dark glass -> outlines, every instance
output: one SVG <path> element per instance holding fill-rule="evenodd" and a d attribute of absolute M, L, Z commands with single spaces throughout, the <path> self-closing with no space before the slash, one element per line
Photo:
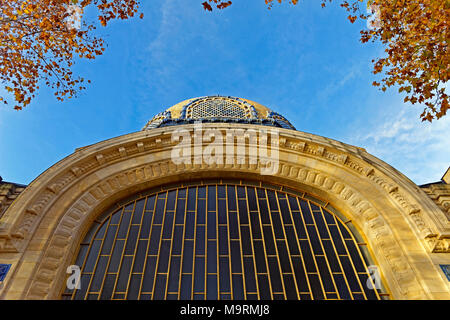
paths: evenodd
<path fill-rule="evenodd" d="M 351 264 L 350 259 L 346 256 L 340 256 L 340 260 L 342 264 L 344 271 L 346 277 L 349 284 L 350 288 L 353 292 L 357 292 L 361 291 L 358 281 Z"/>
<path fill-rule="evenodd" d="M 279 199 L 279 203 L 282 220 L 284 224 L 291 224 L 291 213 L 288 206 L 287 201 L 288 200 L 283 199 Z"/>
<path fill-rule="evenodd" d="M 205 226 L 197 226 L 196 229 L 196 233 L 195 250 L 195 254 L 198 255 L 204 255 L 205 253 Z"/>
<path fill-rule="evenodd" d="M 153 226 L 150 238 L 149 251 L 148 253 L 154 255 L 152 254 L 157 254 L 159 250 L 160 237 L 161 233 L 161 226 L 157 225 L 159 226 Z"/>
<path fill-rule="evenodd" d="M 120 260 L 121 262 L 123 249 L 125 242 L 125 240 L 116 240 L 108 270 L 108 272 L 109 272 L 113 273 L 118 271 Z M 85 271 L 86 269 L 82 270 Z"/>
<path fill-rule="evenodd" d="M 163 231 L 162 235 L 162 239 L 171 239 L 172 237 L 173 221 L 174 217 L 174 213 L 172 212 L 167 212 L 165 215 Z"/>
<path fill-rule="evenodd" d="M 134 225 L 130 227 L 130 229 L 126 244 L 125 253 L 123 254 L 130 255 L 134 254 L 135 248 L 140 226 L 136 225 Z"/>
<path fill-rule="evenodd" d="M 113 225 L 112 227 L 111 224 L 108 228 L 106 236 L 103 242 L 103 246 L 101 252 L 101 254 L 105 255 L 109 255 L 111 252 L 114 241 L 114 239 L 116 236 L 117 226 Z"/>
<path fill-rule="evenodd" d="M 172 257 L 171 259 L 169 275 L 168 284 L 168 292 L 177 292 L 179 287 L 180 267 L 180 263 L 181 257 Z"/>
<path fill-rule="evenodd" d="M 186 200 L 182 199 L 178 199 L 177 204 L 176 210 L 175 223 L 178 224 L 182 224 L 184 223 L 186 207 Z"/>
<path fill-rule="evenodd" d="M 171 241 L 169 240 L 162 240 L 159 255 L 159 259 L 157 272 L 160 273 L 166 273 L 168 272 L 168 268 L 170 251 Z"/>
<path fill-rule="evenodd" d="M 245 199 L 246 197 L 246 192 L 244 187 L 242 186 L 237 186 L 237 193 L 238 199 Z"/>
<path fill-rule="evenodd" d="M 130 283 L 129 285 L 127 299 L 130 300 L 136 300 L 138 299 L 140 284 L 141 286 L 141 281 L 142 275 L 138 274 L 135 274 L 131 276 Z"/>
<path fill-rule="evenodd" d="M 184 300 L 191 299 L 192 285 L 192 275 L 190 274 L 183 274 L 181 277 L 180 297 L 180 299 Z"/>
<path fill-rule="evenodd" d="M 342 272 L 341 268 L 340 268 L 338 259 L 334 250 L 331 240 L 324 240 L 322 241 L 326 254 L 327 258 L 331 268 L 332 272 Z"/>
<path fill-rule="evenodd" d="M 252 248 L 251 240 L 250 231 L 248 226 L 241 226 L 241 238 L 242 250 L 244 255 L 251 255 L 253 251 Z"/>
<path fill-rule="evenodd" d="M 233 212 L 228 212 L 229 218 L 230 235 L 230 239 L 239 239 L 239 231 L 237 213 Z"/>
<path fill-rule="evenodd" d="M 117 238 L 121 239 L 125 239 L 127 236 L 128 231 L 131 218 L 132 214 L 131 212 L 124 211 L 122 216 L 122 220 L 121 220 L 119 229 L 118 233 Z"/>
<path fill-rule="evenodd" d="M 163 274 L 159 274 L 156 276 L 155 285 L 155 286 L 153 294 L 153 299 L 156 300 L 161 300 L 165 298 L 166 289 L 167 275 Z"/>
<path fill-rule="evenodd" d="M 334 245 L 335 245 L 336 250 L 339 255 L 343 255 L 347 254 L 343 241 L 339 233 L 338 228 L 334 225 L 329 226 L 329 227 Z"/>
<path fill-rule="evenodd" d="M 283 273 L 290 273 L 292 272 L 290 264 L 290 260 L 288 251 L 286 245 L 285 241 L 279 240 L 277 240 L 277 244 L 278 252 L 281 268 Z"/>
<path fill-rule="evenodd" d="M 238 200 L 239 214 L 240 224 L 248 224 L 249 222 L 248 218 L 247 201 L 245 200 Z"/>
<path fill-rule="evenodd" d="M 140 239 L 148 239 L 150 233 L 152 220 L 153 214 L 152 212 L 145 212 L 144 215 L 142 222 L 141 232 L 140 235 Z"/>
<path fill-rule="evenodd" d="M 303 258 L 305 263 L 306 271 L 309 272 L 317 272 L 316 269 L 312 252 L 310 248 L 309 243 L 307 240 L 300 240 L 300 245 L 302 253 Z"/>
<path fill-rule="evenodd" d="M 80 280 L 80 289 L 75 291 L 75 294 L 74 299 L 78 300 L 82 300 L 86 298 L 85 297 L 89 284 L 91 276 L 90 274 L 82 274 Z"/>
<path fill-rule="evenodd" d="M 378 299 L 376 293 L 375 284 L 373 279 L 371 280 L 370 281 L 369 276 L 366 272 L 365 274 L 358 274 L 359 278 L 367 298 L 367 299 L 372 300 L 376 300 Z"/>
<path fill-rule="evenodd" d="M 335 292 L 336 290 L 333 284 L 331 276 L 328 267 L 327 269 L 327 264 L 326 260 L 324 256 L 317 256 L 316 259 L 320 275 L 324 288 L 325 292 Z"/>
<path fill-rule="evenodd" d="M 138 243 L 135 258 L 135 260 L 133 268 L 133 272 L 142 272 L 146 258 L 147 247 L 148 241 L 146 240 L 140 240 Z"/>
<path fill-rule="evenodd" d="M 298 255 L 300 254 L 299 249 L 297 242 L 297 240 L 293 226 L 285 226 L 285 231 L 288 245 L 290 254 L 293 255 Z"/>
<path fill-rule="evenodd" d="M 289 195 L 288 197 L 288 201 L 290 206 L 290 210 L 293 211 L 299 211 L 298 203 L 297 202 L 297 198 Z"/>
<path fill-rule="evenodd" d="M 303 200 L 300 200 L 300 202 L 301 212 L 304 219 L 305 224 L 314 224 L 314 222 L 312 218 L 310 209 L 307 202 Z"/>
<path fill-rule="evenodd" d="M 89 289 L 89 291 L 94 292 L 99 292 L 101 289 L 104 276 L 108 261 L 108 257 L 104 256 L 100 256 L 98 261 L 94 276 L 93 277 L 91 285 Z"/>
<path fill-rule="evenodd" d="M 276 257 L 268 257 L 269 272 L 273 291 L 276 292 L 283 292 L 283 288 L 282 284 L 281 273 L 279 267 L 278 262 Z"/>
<path fill-rule="evenodd" d="M 366 271 L 366 267 L 364 265 L 363 261 L 362 261 L 357 249 L 354 241 L 352 240 L 345 240 L 346 245 L 350 255 L 353 263 L 357 272 L 364 272 Z"/>
<path fill-rule="evenodd" d="M 177 191 L 175 190 L 173 190 L 168 192 L 167 200 L 167 204 L 166 211 L 171 211 L 175 210 L 176 199 L 177 197 Z"/>
<path fill-rule="evenodd" d="M 101 224 L 100 228 L 97 232 L 95 236 L 95 239 L 103 239 L 105 235 L 107 227 L 108 227 L 108 225 L 107 221 L 102 224 Z"/>
<path fill-rule="evenodd" d="M 156 202 L 156 206 L 154 215 L 154 219 L 153 224 L 162 224 L 164 215 L 166 200 L 166 199 L 160 197 L 160 195 L 158 195 L 158 198 Z"/>
<path fill-rule="evenodd" d="M 115 274 L 107 274 L 104 281 L 103 286 L 103 290 L 100 297 L 101 300 L 109 300 L 111 299 L 114 286 L 115 282 L 116 276 Z"/>
<path fill-rule="evenodd" d="M 227 186 L 227 192 L 228 206 L 228 210 L 231 211 L 235 211 L 237 210 L 236 203 L 236 199 L 235 186 Z"/>
<path fill-rule="evenodd" d="M 86 244 L 87 245 L 82 244 L 84 245 L 80 245 L 80 247 L 77 258 L 75 261 L 75 265 L 82 266 L 86 257 L 86 253 L 87 254 L 89 250 L 89 246 Z"/>
<path fill-rule="evenodd" d="M 266 273 L 267 271 L 263 242 L 260 240 L 254 240 L 253 243 L 255 252 L 254 257 L 255 255 L 256 267 L 257 273 Z"/>
<path fill-rule="evenodd" d="M 218 223 L 221 224 L 226 224 L 227 222 L 227 215 L 226 200 L 219 200 L 218 203 Z"/>
<path fill-rule="evenodd" d="M 187 212 L 186 215 L 185 234 L 185 239 L 194 239 L 195 223 L 195 213 L 193 212 Z"/>
<path fill-rule="evenodd" d="M 192 273 L 193 267 L 193 240 L 189 240 L 184 242 L 183 261 L 183 267 L 182 272 L 185 273 Z"/>
<path fill-rule="evenodd" d="M 114 214 L 112 214 L 111 218 L 111 222 L 109 223 L 114 224 L 119 224 L 120 222 L 122 211 L 122 209 L 117 210 Z M 87 240 L 85 239 L 85 241 L 89 241 Z"/>
<path fill-rule="evenodd" d="M 134 211 L 132 220 L 132 224 L 140 224 L 143 212 L 145 201 L 145 199 L 142 199 L 138 201 L 137 200 L 136 205 Z"/>
<path fill-rule="evenodd" d="M 215 211 L 216 209 L 216 187 L 214 186 L 208 186 L 208 211 Z"/>
<path fill-rule="evenodd" d="M 275 192 L 271 190 L 267 190 L 267 194 L 269 205 L 270 210 L 273 211 L 278 211 L 278 203 L 277 198 Z"/>
<path fill-rule="evenodd" d="M 217 237 L 216 232 L 217 225 L 216 227 L 216 213 L 214 212 L 209 212 L 207 218 L 207 238 L 210 239 L 214 239 Z"/>
<path fill-rule="evenodd" d="M 233 298 L 236 300 L 242 300 L 246 297 L 244 295 L 244 291 L 242 275 L 238 274 L 233 274 L 232 280 L 233 290 Z"/>
<path fill-rule="evenodd" d="M 230 292 L 231 289 L 230 284 L 230 275 L 228 258 L 226 257 L 220 257 L 219 260 L 219 278 L 220 292 Z"/>
<path fill-rule="evenodd" d="M 250 257 L 245 257 L 243 258 L 244 264 L 245 284 L 247 293 L 248 292 L 255 292 L 257 291 L 256 282 L 255 272 L 254 268 L 253 259 Z"/>
<path fill-rule="evenodd" d="M 205 224 L 206 222 L 206 200 L 202 200 L 200 198 L 197 202 L 197 224 Z"/>
<path fill-rule="evenodd" d="M 286 296 L 286 298 L 290 300 L 298 299 L 297 294 L 297 289 L 296 289 L 294 280 L 292 274 L 285 274 L 283 275 L 284 281 Z"/>
<path fill-rule="evenodd" d="M 309 235 L 314 254 L 318 255 L 323 254 L 323 249 L 322 251 L 321 243 L 318 236 L 315 226 L 307 226 L 308 235 Z"/>
<path fill-rule="evenodd" d="M 196 207 L 197 193 L 197 188 L 193 187 L 190 187 L 188 190 L 188 195 L 187 210 L 190 211 L 194 211 Z"/>
<path fill-rule="evenodd" d="M 298 238 L 301 239 L 305 239 L 307 238 L 305 226 L 302 219 L 301 214 L 300 212 L 294 212 L 293 211 L 292 216 L 297 234 Z"/>
<path fill-rule="evenodd" d="M 226 197 L 226 187 L 223 185 L 221 185 L 217 187 L 217 194 L 219 199 L 225 199 Z"/>
<path fill-rule="evenodd" d="M 261 221 L 262 224 L 271 224 L 271 222 L 267 205 L 267 203 L 266 199 L 262 200 L 258 200 L 259 202 L 259 206 Z"/>
<path fill-rule="evenodd" d="M 292 260 L 295 277 L 297 284 L 298 287 L 300 292 L 309 292 L 309 289 L 305 272 L 302 262 L 301 258 L 299 257 L 293 257 Z"/>
<path fill-rule="evenodd" d="M 280 216 L 279 212 L 271 212 L 272 222 L 275 235 L 275 238 L 278 239 L 284 239 L 284 234 Z"/>
<path fill-rule="evenodd" d="M 259 299 L 378 299 L 377 293 L 366 285 L 369 276 L 365 262 L 367 252 L 360 249 L 350 231 L 333 215 L 317 204 L 310 201 L 311 197 L 300 192 L 287 194 L 276 186 L 259 187 L 259 183 L 251 185 L 215 185 L 219 182 L 205 182 L 206 186 L 191 182 L 188 188 L 174 185 L 160 189 L 170 191 L 151 191 L 119 207 L 109 209 L 99 216 L 102 222 L 95 221 L 83 240 L 76 261 L 82 268 L 82 290 L 66 291 L 65 298 L 82 299 Z M 322 206 L 325 202 L 316 200 Z"/>
<path fill-rule="evenodd" d="M 217 273 L 217 248 L 216 241 L 208 241 L 207 246 L 207 273 Z"/>
<path fill-rule="evenodd" d="M 235 273 L 241 273 L 242 271 L 241 252 L 239 241 L 231 241 L 231 258 L 232 272 Z"/>
<path fill-rule="evenodd" d="M 148 257 L 144 273 L 144 277 L 142 285 L 142 292 L 144 292 L 151 293 L 153 289 L 153 284 L 155 276 L 157 257 Z"/>
<path fill-rule="evenodd" d="M 88 255 L 87 260 L 83 269 L 84 272 L 93 272 L 96 263 L 100 249 L 101 244 L 102 240 L 94 240 Z"/>
<path fill-rule="evenodd" d="M 124 292 L 127 290 L 127 286 L 130 275 L 131 268 L 133 257 L 129 256 L 127 256 L 123 258 L 121 265 L 117 283 L 116 292 Z"/>
<path fill-rule="evenodd" d="M 343 274 L 334 274 L 333 276 L 341 299 L 348 300 L 352 299 L 345 281 L 344 276 Z"/>
<path fill-rule="evenodd" d="M 227 255 L 228 253 L 228 233 L 227 226 L 218 226 L 219 234 L 219 254 L 222 255 Z"/>
<path fill-rule="evenodd" d="M 195 259 L 194 272 L 194 293 L 204 292 L 205 288 L 205 258 L 203 257 L 196 257 Z"/>
<path fill-rule="evenodd" d="M 255 189 L 250 187 L 247 188 L 248 206 L 250 211 L 256 211 L 258 210 L 258 206 L 256 198 Z"/>
<path fill-rule="evenodd" d="M 267 275 L 258 275 L 258 283 L 260 295 L 260 299 L 263 300 L 270 300 L 271 298 L 271 294 L 268 277 Z"/>
<path fill-rule="evenodd" d="M 206 297 L 207 299 L 216 300 L 218 297 L 217 279 L 217 275 L 213 275 L 209 274 L 207 276 L 207 288 L 206 293 L 207 291 Z"/>
<path fill-rule="evenodd" d="M 314 298 L 316 300 L 321 300 L 325 298 L 324 295 L 320 282 L 319 277 L 317 274 L 308 274 L 309 281 L 311 286 L 311 290 Z"/>
<path fill-rule="evenodd" d="M 264 240 L 266 249 L 266 253 L 269 255 L 275 255 L 276 253 L 275 244 L 272 229 L 270 226 L 264 226 L 263 228 Z"/>
<path fill-rule="evenodd" d="M 155 202 L 156 196 L 153 195 L 153 196 L 148 197 L 147 202 L 145 208 L 146 211 L 153 211 L 154 209 Z"/>

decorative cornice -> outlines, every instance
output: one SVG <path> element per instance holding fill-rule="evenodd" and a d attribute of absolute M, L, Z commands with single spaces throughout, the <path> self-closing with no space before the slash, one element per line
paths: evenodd
<path fill-rule="evenodd" d="M 40 222 L 55 201 L 69 189 L 95 172 L 112 166 L 117 163 L 142 156 L 153 155 L 144 165 L 113 174 L 85 190 L 72 204 L 66 212 L 61 212 L 61 217 L 46 249 L 28 291 L 27 298 L 42 299 L 54 296 L 47 296 L 54 286 L 54 281 L 64 275 L 62 267 L 69 257 L 71 246 L 74 246 L 74 237 L 93 210 L 112 195 L 150 181 L 157 181 L 184 173 L 195 173 L 204 171 L 237 172 L 255 172 L 260 169 L 261 163 L 252 164 L 248 161 L 231 165 L 223 164 L 183 164 L 175 165 L 171 160 L 161 160 L 173 144 L 170 134 L 170 128 L 161 128 L 112 139 L 80 150 L 52 167 L 24 191 L 16 203 L 7 212 L 15 213 L 4 225 L 0 220 L 0 252 L 22 252 Z M 372 240 L 370 244 L 388 263 L 401 294 L 405 298 L 425 297 L 425 293 L 416 291 L 421 287 L 398 243 L 385 219 L 361 193 L 337 177 L 322 171 L 301 166 L 293 160 L 281 161 L 277 177 L 289 180 L 294 184 L 311 186 L 333 196 L 348 207 L 359 224 Z M 362 159 L 359 154 L 362 150 L 334 141 L 327 141 L 319 136 L 315 140 L 306 134 L 280 129 L 280 152 L 291 153 L 303 157 L 315 158 L 329 163 L 335 168 L 353 173 L 382 192 L 396 204 L 434 252 L 444 252 L 445 247 L 434 228 L 423 216 L 422 206 L 406 197 L 404 188 L 395 183 L 374 165 Z M 204 127 L 235 128 L 240 126 L 221 124 L 204 124 Z M 192 130 L 192 126 L 185 127 Z"/>
<path fill-rule="evenodd" d="M 167 132 L 167 127 L 165 133 L 155 137 L 142 139 L 133 143 L 123 143 L 118 146 L 110 147 L 83 158 L 69 166 L 60 174 L 47 183 L 46 187 L 39 197 L 27 208 L 25 213 L 6 236 L 12 236 L 25 240 L 25 234 L 31 231 L 35 221 L 39 219 L 41 211 L 51 203 L 53 198 L 61 191 L 83 175 L 93 171 L 100 167 L 128 158 L 137 156 L 143 153 L 156 151 L 174 144 L 171 140 L 171 136 Z M 424 219 L 419 204 L 406 199 L 399 187 L 394 181 L 389 181 L 380 174 L 376 169 L 349 152 L 348 148 L 343 148 L 344 144 L 340 143 L 337 150 L 335 144 L 331 147 L 311 140 L 312 139 L 302 140 L 297 136 L 293 137 L 292 130 L 286 130 L 280 130 L 280 151 L 291 150 L 298 153 L 320 158 L 327 161 L 347 168 L 360 175 L 369 179 L 385 191 L 389 198 L 398 204 L 408 218 L 416 228 L 417 233 L 424 239 L 440 236 L 430 223 Z M 5 233 L 1 233 L 2 226 L 0 222 L 0 237 L 5 237 Z M 79 152 L 89 153 L 87 148 Z M 290 135 L 284 135 L 285 131 Z"/>

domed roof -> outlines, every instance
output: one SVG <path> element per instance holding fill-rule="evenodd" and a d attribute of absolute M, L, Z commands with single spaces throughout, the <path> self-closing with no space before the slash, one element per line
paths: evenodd
<path fill-rule="evenodd" d="M 153 117 L 142 130 L 147 130 L 160 127 L 193 123 L 198 121 L 205 122 L 250 123 L 278 127 L 295 130 L 295 127 L 283 116 L 256 102 L 246 99 L 227 96 L 205 96 L 182 101 Z"/>

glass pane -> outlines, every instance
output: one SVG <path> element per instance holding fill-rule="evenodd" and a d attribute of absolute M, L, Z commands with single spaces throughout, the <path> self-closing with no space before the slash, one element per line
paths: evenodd
<path fill-rule="evenodd" d="M 249 299 L 380 299 L 379 293 L 366 285 L 370 281 L 366 263 L 371 260 L 364 244 L 358 244 L 357 239 L 363 239 L 353 235 L 357 228 L 347 228 L 335 214 L 344 219 L 344 215 L 333 209 L 333 215 L 322 207 L 326 202 L 308 200 L 316 198 L 299 191 L 285 192 L 279 186 L 233 181 L 221 185 L 219 181 L 191 182 L 188 187 L 181 188 L 181 184 L 150 191 L 118 207 L 108 209 L 101 215 L 103 223 L 94 222 L 80 245 L 76 261 L 81 267 L 82 290 L 67 291 L 62 298 L 83 299 Z"/>

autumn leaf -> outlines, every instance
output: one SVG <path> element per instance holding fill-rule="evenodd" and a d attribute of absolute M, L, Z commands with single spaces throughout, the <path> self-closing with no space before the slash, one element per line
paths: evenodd
<path fill-rule="evenodd" d="M 405 0 L 401 1 L 381 0 L 321 0 L 321 7 L 325 7 L 327 3 L 337 3 L 350 14 L 346 17 L 352 24 L 359 18 L 366 21 L 367 28 L 360 31 L 362 43 L 379 42 L 384 46 L 386 55 L 372 60 L 373 66 L 372 73 L 384 75 L 380 83 L 374 80 L 372 84 L 384 92 L 390 87 L 396 87 L 399 92 L 405 94 L 404 102 L 413 104 L 418 103 L 424 105 L 424 110 L 420 116 L 423 121 L 433 121 L 433 119 L 439 119 L 446 115 L 449 109 L 449 97 L 445 86 L 450 78 L 450 55 L 449 51 L 450 27 L 450 0 Z M 288 2 L 294 5 L 298 4 L 298 0 L 263 0 L 270 10 L 274 3 Z M 223 3 L 219 0 L 208 0 L 209 2 Z M 218 5 L 219 10 L 229 6 Z M 212 7 L 208 10 L 212 12 Z"/>
<path fill-rule="evenodd" d="M 212 11 L 212 9 L 211 5 L 207 2 L 206 1 L 202 3 L 204 9 L 210 11 Z"/>
<path fill-rule="evenodd" d="M 94 35 L 95 27 L 94 22 L 89 23 L 86 18 L 85 24 L 81 24 L 81 14 L 89 7 L 97 10 L 97 17 L 101 25 L 106 26 L 111 19 L 127 19 L 134 16 L 138 10 L 139 0 L 85 0 L 81 1 L 73 0 L 0 0 L 0 81 L 8 93 L 13 97 L 14 109 L 19 110 L 30 104 L 36 93 L 40 88 L 39 84 L 43 83 L 52 89 L 56 98 L 60 101 L 74 97 L 80 91 L 85 89 L 83 77 L 74 75 L 72 70 L 75 63 L 75 57 L 87 59 L 94 59 L 105 51 L 104 41 Z M 8 105 L 6 97 L 0 95 L 0 101 Z"/>

